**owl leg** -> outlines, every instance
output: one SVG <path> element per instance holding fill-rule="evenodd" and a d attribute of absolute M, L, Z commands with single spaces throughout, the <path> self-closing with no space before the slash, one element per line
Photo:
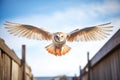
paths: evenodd
<path fill-rule="evenodd" d="M 48 52 L 56 56 L 61 56 L 62 55 L 61 52 L 61 47 L 58 47 L 53 44 L 49 44 L 49 45 L 45 47 Z"/>
<path fill-rule="evenodd" d="M 55 47 L 55 55 L 57 56 L 61 56 L 62 55 L 61 52 L 61 47 Z"/>
<path fill-rule="evenodd" d="M 52 43 L 50 44 L 49 45 L 45 47 L 48 52 L 56 56 L 61 56 L 62 55 L 61 52 L 61 48 L 56 46 Z"/>
<path fill-rule="evenodd" d="M 63 46 L 59 47 L 55 47 L 55 54 L 56 56 L 60 56 L 64 55 L 70 51 L 71 47 L 67 46 L 69 45 L 64 44 Z"/>
<path fill-rule="evenodd" d="M 53 44 L 49 44 L 49 45 L 45 47 L 48 52 L 56 56 L 60 56 L 64 55 L 70 51 L 71 47 L 67 46 L 69 45 L 64 45 L 60 47 L 57 47 Z"/>

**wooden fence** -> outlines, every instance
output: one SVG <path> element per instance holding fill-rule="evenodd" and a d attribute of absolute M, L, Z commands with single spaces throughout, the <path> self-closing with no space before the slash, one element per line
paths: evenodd
<path fill-rule="evenodd" d="M 88 68 L 88 63 L 81 72 L 80 79 L 83 80 L 120 80 L 120 28 L 115 35 L 103 46 L 100 50 L 89 62 L 90 62 L 90 66 Z"/>
<path fill-rule="evenodd" d="M 25 63 L 23 64 L 24 59 L 19 59 L 18 57 L 13 50 L 12 50 L 5 44 L 4 39 L 3 41 L 0 37 L 0 80 L 34 80 L 34 78 L 31 72 L 31 68 Z M 22 74 L 25 73 L 24 75 Z"/>

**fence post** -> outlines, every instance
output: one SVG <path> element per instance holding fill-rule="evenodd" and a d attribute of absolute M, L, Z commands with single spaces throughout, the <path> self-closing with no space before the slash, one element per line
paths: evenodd
<path fill-rule="evenodd" d="M 87 56 L 88 66 L 88 80 L 90 80 L 90 63 L 89 56 L 89 52 L 87 52 Z"/>
<path fill-rule="evenodd" d="M 26 68 L 25 70 L 26 62 L 26 46 L 24 45 L 22 45 L 22 65 L 23 69 L 22 76 L 22 80 L 26 80 Z"/>
<path fill-rule="evenodd" d="M 82 80 L 82 70 L 80 65 L 79 68 L 80 71 L 79 80 Z"/>

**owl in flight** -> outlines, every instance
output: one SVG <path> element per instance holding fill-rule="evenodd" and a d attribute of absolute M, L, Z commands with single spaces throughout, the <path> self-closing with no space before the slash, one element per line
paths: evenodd
<path fill-rule="evenodd" d="M 40 28 L 30 25 L 16 23 L 8 22 L 7 22 L 3 25 L 7 26 L 5 28 L 7 29 L 9 33 L 19 37 L 25 37 L 29 39 L 44 40 L 52 40 L 52 43 L 48 45 L 45 47 L 48 52 L 52 54 L 57 56 L 61 56 L 64 55 L 70 51 L 71 47 L 70 48 L 67 44 L 66 46 L 66 41 L 72 42 L 74 41 L 78 41 L 76 42 L 82 41 L 101 40 L 107 37 L 112 30 L 112 28 L 113 26 L 108 25 L 112 23 L 107 23 L 94 26 L 81 29 L 76 29 L 70 32 L 71 33 L 58 32 L 52 33 L 44 29 Z"/>

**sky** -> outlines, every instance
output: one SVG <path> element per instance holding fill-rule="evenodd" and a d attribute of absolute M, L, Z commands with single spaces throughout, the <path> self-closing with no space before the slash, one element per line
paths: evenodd
<path fill-rule="evenodd" d="M 17 55 L 18 55 L 20 59 L 22 55 L 21 48 L 21 47 L 24 43 L 26 46 L 26 59 L 29 66 L 31 66 L 33 75 L 36 76 L 55 76 L 62 75 L 73 76 L 75 75 L 79 76 L 79 67 L 80 65 L 83 69 L 87 62 L 87 52 L 91 53 L 90 54 L 90 60 L 101 48 L 115 33 L 120 27 L 120 0 L 0 0 L 0 38 L 4 39 L 6 44 L 12 49 L 14 50 Z M 92 26 L 105 23 L 107 22 L 111 22 L 113 27 L 113 30 L 110 34 L 106 39 L 100 41 L 80 42 L 71 42 L 73 43 L 67 42 L 66 44 L 70 46 L 72 48 L 70 52 L 63 56 L 55 56 L 47 52 L 44 47 L 50 44 L 52 42 L 50 41 L 42 41 L 32 40 L 20 37 L 14 36 L 8 33 L 4 25 L 5 21 L 15 22 L 23 24 L 27 24 L 36 26 L 41 28 L 41 27 L 46 29 L 51 32 L 55 32 L 60 31 L 68 33 L 69 32 L 78 28 L 81 29 L 83 28 Z"/>

